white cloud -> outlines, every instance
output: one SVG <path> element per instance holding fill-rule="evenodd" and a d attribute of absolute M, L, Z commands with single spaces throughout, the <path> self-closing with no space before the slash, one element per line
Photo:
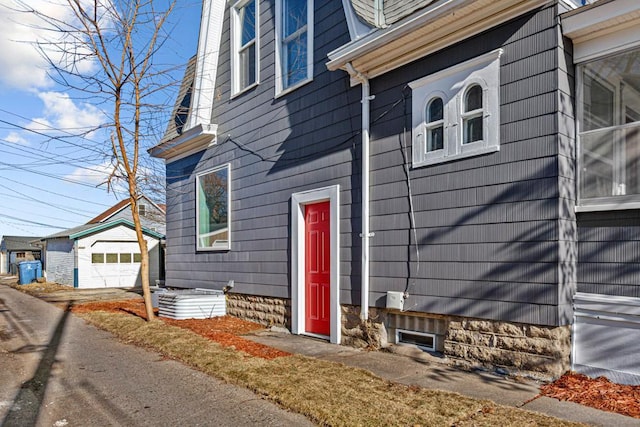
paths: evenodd
<path fill-rule="evenodd" d="M 104 183 L 113 170 L 113 166 L 109 161 L 98 165 L 88 166 L 85 168 L 77 168 L 70 174 L 65 176 L 66 179 L 83 182 L 84 183 L 98 185 Z"/>
<path fill-rule="evenodd" d="M 28 141 L 21 136 L 21 135 L 16 132 L 11 132 L 3 139 L 7 142 L 14 143 L 20 145 L 29 145 Z"/>
<path fill-rule="evenodd" d="M 85 103 L 81 104 L 77 104 L 70 98 L 68 94 L 53 92 L 41 92 L 37 95 L 44 102 L 43 118 L 34 119 L 29 128 L 34 129 L 39 128 L 50 132 L 52 128 L 71 133 L 88 132 L 94 130 L 103 123 L 105 118 L 102 112 L 93 105 Z"/>
<path fill-rule="evenodd" d="M 110 161 L 106 161 L 101 164 L 95 165 L 89 165 L 84 168 L 77 168 L 71 173 L 65 176 L 65 179 L 71 180 L 97 186 L 102 185 L 105 189 L 107 180 L 114 170 L 114 166 Z M 110 190 L 117 195 L 128 194 L 128 183 L 125 177 L 125 171 L 119 170 L 112 179 Z M 140 188 L 145 188 L 144 182 L 145 177 L 154 175 L 153 170 L 147 167 L 139 165 L 138 174 L 138 179 Z"/>
<path fill-rule="evenodd" d="M 102 185 L 106 186 L 107 180 L 114 170 L 114 165 L 108 161 L 97 165 L 89 165 L 84 168 L 77 168 L 72 173 L 65 176 L 65 178 L 71 180 L 97 186 Z M 114 193 L 122 193 L 127 191 L 127 185 L 126 180 L 120 177 L 116 177 L 112 180 L 111 189 Z"/>
<path fill-rule="evenodd" d="M 25 126 L 27 129 L 41 133 L 50 134 L 52 129 L 54 129 L 54 125 L 50 121 L 43 117 L 39 118 L 34 118 L 30 123 Z"/>
<path fill-rule="evenodd" d="M 63 33 L 45 29 L 42 19 L 32 13 L 16 11 L 25 9 L 25 4 L 43 15 L 50 17 L 60 22 L 69 23 L 74 22 L 73 12 L 65 0 L 0 0 L 0 56 L 0 82 L 12 88 L 21 89 L 45 88 L 53 86 L 53 82 L 47 74 L 48 63 L 38 51 L 37 42 L 52 42 L 51 46 L 56 50 L 48 50 L 48 54 L 55 62 L 63 60 L 63 54 L 57 51 L 60 46 L 67 45 L 71 40 L 69 36 Z M 92 69 L 93 64 L 89 62 L 83 62 L 79 64 L 81 73 Z"/>

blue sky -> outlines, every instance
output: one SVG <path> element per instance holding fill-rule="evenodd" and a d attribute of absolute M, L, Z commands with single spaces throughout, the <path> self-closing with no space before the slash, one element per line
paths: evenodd
<path fill-rule="evenodd" d="M 16 0 L 0 0 L 0 70 L 0 143 L 0 235 L 22 235 L 43 236 L 84 223 L 127 196 L 122 192 L 107 192 L 107 186 L 99 184 L 105 180 L 109 162 L 103 138 L 97 135 L 87 138 L 73 136 L 80 128 L 89 129 L 101 123 L 100 106 L 92 105 L 91 99 L 79 99 L 56 85 L 47 75 L 46 64 L 30 42 L 39 40 L 41 36 L 31 23 L 28 15 L 17 15 L 10 10 Z M 164 131 L 167 116 L 171 111 L 187 59 L 196 53 L 201 3 L 195 0 L 179 0 L 170 22 L 171 28 L 176 27 L 158 55 L 157 63 L 179 65 L 172 77 L 176 84 L 159 93 L 155 102 L 167 106 L 157 116 L 158 136 Z M 27 0 L 30 7 L 61 19 L 71 19 L 63 5 L 67 0 Z M 162 163 L 156 160 L 155 167 L 163 169 Z"/>

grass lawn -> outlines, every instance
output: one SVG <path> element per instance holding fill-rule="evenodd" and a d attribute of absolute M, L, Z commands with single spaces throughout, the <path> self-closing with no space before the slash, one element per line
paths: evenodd
<path fill-rule="evenodd" d="M 291 411 L 303 414 L 318 425 L 335 426 L 453 426 L 460 427 L 483 426 L 578 426 L 583 425 L 519 409 L 500 405 L 488 400 L 478 400 L 454 393 L 398 384 L 382 379 L 367 371 L 332 362 L 286 353 L 260 345 L 248 345 L 240 335 L 257 326 L 248 322 L 244 331 L 235 324 L 234 330 L 205 330 L 210 326 L 193 321 L 188 322 L 167 320 L 147 322 L 140 317 L 142 310 L 141 301 L 128 300 L 110 303 L 100 302 L 73 305 L 72 311 L 92 324 L 111 333 L 122 341 L 156 351 L 169 358 L 180 361 L 212 376 L 233 384 L 245 387 Z M 13 286 L 20 290 L 38 296 L 51 292 L 65 292 L 65 289 L 33 284 L 28 286 Z"/>
<path fill-rule="evenodd" d="M 91 323 L 114 334 L 122 340 L 157 351 L 170 358 L 178 360 L 219 379 L 245 387 L 287 409 L 304 415 L 320 425 L 339 426 L 573 426 L 581 425 L 527 411 L 498 405 L 493 402 L 474 399 L 453 393 L 402 385 L 382 379 L 367 371 L 298 355 L 291 355 L 267 359 L 253 356 L 229 346 L 223 346 L 192 331 L 160 321 L 148 322 L 133 314 L 101 311 L 86 311 L 78 314 Z"/>

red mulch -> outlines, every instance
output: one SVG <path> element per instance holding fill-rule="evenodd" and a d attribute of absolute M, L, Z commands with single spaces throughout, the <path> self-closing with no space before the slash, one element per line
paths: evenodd
<path fill-rule="evenodd" d="M 240 336 L 252 332 L 265 329 L 263 325 L 230 316 L 223 316 L 204 319 L 192 319 L 180 320 L 165 318 L 159 318 L 167 324 L 190 330 L 206 338 L 216 342 L 226 347 L 230 347 L 256 357 L 267 359 L 290 356 L 290 354 L 265 345 L 248 340 Z M 71 308 L 72 312 L 80 313 L 94 311 L 126 312 L 146 319 L 144 304 L 142 300 L 123 300 L 121 301 L 93 302 L 76 305 Z"/>
<path fill-rule="evenodd" d="M 640 418 L 640 386 L 624 385 L 613 383 L 603 376 L 593 379 L 581 374 L 569 371 L 553 383 L 543 385 L 540 389 L 541 395 L 563 400 L 570 401 L 602 410 L 619 413 L 631 417 Z"/>

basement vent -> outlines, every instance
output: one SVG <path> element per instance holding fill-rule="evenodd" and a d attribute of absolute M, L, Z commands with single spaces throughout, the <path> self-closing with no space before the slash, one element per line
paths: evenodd
<path fill-rule="evenodd" d="M 435 334 L 422 333 L 420 332 L 397 329 L 396 332 L 396 343 L 400 344 L 416 346 L 421 349 L 427 351 L 436 351 L 436 338 Z"/>

